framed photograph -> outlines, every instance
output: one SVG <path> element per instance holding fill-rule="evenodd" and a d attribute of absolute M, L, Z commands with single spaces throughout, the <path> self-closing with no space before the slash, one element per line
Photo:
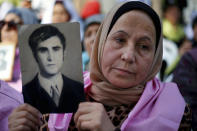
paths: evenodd
<path fill-rule="evenodd" d="M 6 44 L 0 43 L 0 79 L 6 81 L 10 81 L 12 79 L 13 69 L 14 64 L 15 50 L 15 46 L 12 44 Z"/>
<path fill-rule="evenodd" d="M 26 25 L 22 26 L 22 30 L 19 34 L 19 42 L 20 56 L 22 75 L 22 90 L 24 98 L 24 102 L 30 104 L 39 110 L 42 114 L 51 113 L 67 113 L 76 112 L 79 102 L 85 101 L 83 83 L 81 55 L 82 50 L 81 49 L 80 36 L 79 23 L 75 22 L 73 23 L 43 24 L 30 25 Z"/>

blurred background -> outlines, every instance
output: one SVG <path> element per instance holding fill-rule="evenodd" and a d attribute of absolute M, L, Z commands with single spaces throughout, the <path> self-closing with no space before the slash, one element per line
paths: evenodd
<path fill-rule="evenodd" d="M 14 62 L 12 69 L 12 79 L 9 80 L 1 79 L 7 82 L 10 86 L 14 88 L 20 92 L 22 87 L 21 81 L 20 60 L 19 55 L 18 40 L 17 36 L 21 29 L 19 25 L 28 24 L 45 24 L 67 22 L 72 22 L 76 21 L 80 23 L 80 32 L 82 51 L 83 51 L 82 55 L 83 71 L 89 70 L 89 59 L 91 55 L 91 49 L 99 26 L 104 18 L 105 14 L 117 3 L 126 0 L 0 0 L 0 44 L 8 43 L 13 45 L 15 47 L 14 58 L 9 60 Z M 166 82 L 174 81 L 175 77 L 174 73 L 183 55 L 191 50 L 197 46 L 197 0 L 142 0 L 140 1 L 152 6 L 159 15 L 161 19 L 163 26 L 163 62 L 162 67 L 160 71 L 157 75 L 158 79 Z M 181 75 L 181 79 L 191 79 L 190 76 Z M 193 61 L 196 65 L 195 61 Z M 0 63 L 1 65 L 1 58 Z"/>
<path fill-rule="evenodd" d="M 81 39 L 83 71 L 89 71 L 89 62 L 95 37 L 98 29 L 107 12 L 117 3 L 126 0 L 0 0 L 0 44 L 2 49 L 6 44 L 10 44 L 15 48 L 13 54 L 15 55 L 6 60 L 14 64 L 11 65 L 11 75 L 9 81 L 8 79 L 0 78 L 8 83 L 13 88 L 20 92 L 22 91 L 22 87 L 20 63 L 19 51 L 18 44 L 19 42 L 17 37 L 21 30 L 20 25 L 27 24 L 44 24 L 68 22 L 80 22 L 80 35 Z M 167 82 L 176 82 L 187 103 L 190 105 L 193 112 L 193 131 L 197 130 L 197 58 L 197 0 L 139 0 L 151 6 L 158 14 L 160 16 L 163 27 L 163 60 L 161 69 L 156 77 L 162 81 Z M 0 70 L 4 70 L 3 66 L 5 53 L 1 53 L 0 62 Z M 2 71 L 0 74 L 2 77 Z"/>

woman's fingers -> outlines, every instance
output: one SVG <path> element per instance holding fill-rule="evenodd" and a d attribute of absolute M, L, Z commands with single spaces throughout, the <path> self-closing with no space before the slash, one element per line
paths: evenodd
<path fill-rule="evenodd" d="M 18 127 L 10 129 L 10 131 L 31 131 L 33 130 L 29 127 L 24 125 L 18 125 Z"/>
<path fill-rule="evenodd" d="M 15 125 L 21 125 L 19 124 L 23 125 L 27 125 L 32 128 L 36 127 L 40 125 L 39 120 L 36 118 L 30 113 L 26 111 L 22 111 L 17 113 L 15 118 L 19 119 L 15 122 L 14 126 Z"/>
<path fill-rule="evenodd" d="M 8 118 L 11 118 L 9 119 L 22 118 L 27 118 L 27 119 L 32 121 L 33 122 L 38 125 L 40 124 L 40 121 L 41 113 L 36 109 L 30 105 L 26 104 L 24 104 L 20 106 L 13 111 L 10 116 L 13 116 Z"/>
<path fill-rule="evenodd" d="M 42 115 L 37 109 L 32 106 L 28 104 L 24 104 L 20 106 L 15 110 L 16 112 L 24 110 L 28 111 L 30 113 L 35 117 L 39 119 L 40 119 Z"/>
<path fill-rule="evenodd" d="M 91 121 L 91 115 L 87 114 L 82 114 L 84 115 L 80 115 L 77 120 L 76 123 L 76 127 L 79 128 L 81 127 L 81 123 L 83 123 L 85 121 Z"/>
<path fill-rule="evenodd" d="M 92 107 L 90 103 L 91 102 L 83 102 L 79 104 L 79 107 L 76 113 L 75 112 L 74 121 L 76 123 L 80 115 L 89 113 L 92 109 L 91 110 Z"/>
<path fill-rule="evenodd" d="M 86 130 L 90 130 L 92 128 L 91 125 L 91 121 L 82 121 L 80 127 L 80 129 L 85 131 Z"/>
<path fill-rule="evenodd" d="M 104 107 L 101 103 L 91 102 L 82 102 L 84 103 L 80 103 L 79 107 L 74 117 L 74 120 L 77 128 L 81 131 L 81 130 L 96 131 L 102 130 L 103 131 L 109 131 L 114 129 L 114 127 L 107 114 Z"/>
<path fill-rule="evenodd" d="M 30 129 L 31 130 L 36 131 L 37 130 L 39 126 L 34 123 L 31 121 L 25 118 L 20 118 L 22 119 L 17 120 L 15 126 L 15 127 L 19 128 L 18 127 L 20 128 L 21 126 L 21 129 L 26 128 Z M 23 127 L 24 128 L 22 128 L 22 127 Z M 24 129 L 24 130 L 25 130 L 26 129 Z"/>
<path fill-rule="evenodd" d="M 8 118 L 8 125 L 9 129 L 13 131 L 16 130 L 37 130 L 39 125 L 41 125 L 41 121 L 40 119 L 41 115 L 40 115 L 41 113 L 36 109 L 30 105 L 26 104 L 24 104 L 20 106 L 14 110 L 13 111 Z"/>

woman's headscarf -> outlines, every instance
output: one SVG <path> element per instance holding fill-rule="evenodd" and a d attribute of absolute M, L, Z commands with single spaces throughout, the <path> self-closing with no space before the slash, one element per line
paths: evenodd
<path fill-rule="evenodd" d="M 20 17 L 24 25 L 25 24 L 38 24 L 38 19 L 35 13 L 29 9 L 25 8 L 14 8 L 10 10 L 9 10 L 7 14 L 6 15 L 11 13 L 15 14 Z"/>
<path fill-rule="evenodd" d="M 161 25 L 160 20 L 158 16 L 152 8 L 145 4 L 141 2 L 137 1 L 133 1 L 127 2 L 129 1 L 121 3 L 120 3 L 110 10 L 110 11 L 106 16 L 99 29 L 96 37 L 91 56 L 90 65 L 90 78 L 93 84 L 91 88 L 91 90 L 89 94 L 91 97 L 97 101 L 107 105 L 111 105 L 132 104 L 136 104 L 140 97 L 144 89 L 145 83 L 154 78 L 157 73 L 160 69 L 162 61 L 162 40 Z M 134 87 L 126 88 L 127 89 L 123 88 L 116 87 L 107 80 L 104 76 L 101 69 L 101 61 L 107 37 L 110 31 L 119 17 L 130 11 L 135 9 L 143 11 L 150 17 L 154 24 L 156 31 L 156 48 L 154 57 L 152 65 L 149 72 L 147 72 L 147 76 L 144 81 L 143 81 L 138 85 Z"/>

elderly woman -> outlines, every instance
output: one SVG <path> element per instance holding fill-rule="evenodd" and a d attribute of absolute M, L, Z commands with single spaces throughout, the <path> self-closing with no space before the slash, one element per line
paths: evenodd
<path fill-rule="evenodd" d="M 1 22 L 0 20 L 0 42 L 3 43 L 9 43 L 13 44 L 16 48 L 15 53 L 14 65 L 13 69 L 13 73 L 11 81 L 7 81 L 10 86 L 21 92 L 22 86 L 20 72 L 21 74 L 20 65 L 19 51 L 18 44 L 18 38 L 19 28 L 16 27 L 23 24 L 34 24 L 38 23 L 37 17 L 32 12 L 27 9 L 23 8 L 14 8 L 10 10 L 9 10 L 5 17 Z"/>
<path fill-rule="evenodd" d="M 102 131 L 116 131 L 120 130 L 125 131 L 145 131 L 149 130 L 154 131 L 175 131 L 179 128 L 184 112 L 186 104 L 175 83 L 162 83 L 154 77 L 160 68 L 162 59 L 162 41 L 161 24 L 158 15 L 150 7 L 143 3 L 134 1 L 119 4 L 112 9 L 105 18 L 98 31 L 92 51 L 90 63 L 90 74 L 85 74 L 85 89 L 87 102 L 80 103 L 78 110 L 75 114 L 51 114 L 50 116 L 48 125 L 51 130 L 60 129 L 65 130 L 69 127 L 69 130 L 79 130 Z M 17 108 L 10 116 L 9 123 L 11 129 L 18 128 L 20 124 L 27 129 L 34 128 L 39 117 L 34 108 L 22 105 L 20 109 Z M 18 125 L 12 126 L 19 118 L 26 122 L 18 122 Z M 22 111 L 26 113 L 28 118 L 21 117 Z"/>

